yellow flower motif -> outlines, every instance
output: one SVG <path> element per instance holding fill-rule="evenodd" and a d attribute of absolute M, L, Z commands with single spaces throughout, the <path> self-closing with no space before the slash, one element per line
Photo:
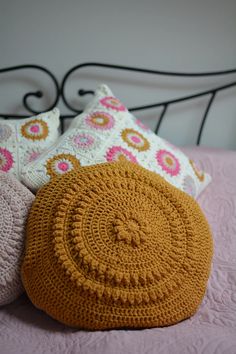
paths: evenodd
<path fill-rule="evenodd" d="M 203 182 L 205 178 L 205 175 L 203 171 L 197 168 L 193 160 L 189 160 L 189 162 L 193 169 L 195 174 L 200 181 Z"/>
<path fill-rule="evenodd" d="M 47 160 L 46 164 L 47 174 L 53 177 L 64 174 L 74 169 L 76 169 L 80 167 L 80 163 L 78 159 L 74 156 L 70 154 L 62 154 L 64 153 L 53 156 L 52 158 L 51 158 Z"/>
<path fill-rule="evenodd" d="M 137 131 L 136 131 L 133 129 L 124 129 L 121 134 L 122 137 L 125 142 L 130 146 L 138 150 L 139 151 L 144 151 L 149 149 L 150 145 L 148 141 L 142 134 Z"/>
<path fill-rule="evenodd" d="M 47 138 L 49 130 L 48 129 L 47 123 L 40 119 L 33 119 L 35 120 L 30 120 L 30 121 L 21 126 L 21 133 L 26 139 L 35 140 L 42 140 Z"/>
<path fill-rule="evenodd" d="M 86 117 L 85 122 L 91 127 L 97 129 L 104 130 L 108 130 L 112 128 L 114 126 L 115 122 L 113 116 L 105 112 L 94 112 Z"/>

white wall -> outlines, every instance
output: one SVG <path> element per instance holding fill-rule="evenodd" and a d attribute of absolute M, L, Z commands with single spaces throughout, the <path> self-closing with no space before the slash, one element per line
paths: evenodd
<path fill-rule="evenodd" d="M 164 70 L 181 71 L 196 71 L 221 70 L 236 67 L 236 0 L 230 0 L 155 0 L 115 0 L 87 1 L 72 0 L 68 1 L 0 0 L 0 67 L 29 63 L 39 64 L 50 68 L 60 80 L 63 73 L 72 66 L 87 61 L 98 61 Z M 223 105 L 223 98 L 212 112 L 203 139 L 203 144 L 233 147 L 236 148 L 236 107 L 232 108 L 236 93 L 234 89 Z M 162 126 L 161 135 L 178 144 L 186 144 L 190 143 L 197 125 L 198 110 L 203 110 L 206 100 L 201 107 L 200 102 L 194 105 L 195 109 L 187 106 L 170 113 L 169 120 Z M 157 97 L 162 99 L 167 97 L 169 91 L 173 97 L 180 94 L 176 90 L 178 81 L 173 81 L 173 87 L 168 80 L 168 91 L 161 78 L 159 90 L 154 92 L 153 87 L 157 89 L 157 82 L 152 81 L 146 84 L 145 103 L 152 103 Z M 111 85 L 117 95 L 128 105 L 141 104 L 141 92 L 130 85 L 124 90 L 112 81 Z M 1 88 L 0 95 L 1 108 L 10 107 L 12 100 L 6 90 Z M 181 88 L 181 94 L 196 91 L 203 85 L 199 82 L 191 87 L 189 80 Z M 146 120 L 153 127 L 153 119 L 160 114 L 156 111 L 148 114 Z M 227 127 L 224 136 L 224 143 L 220 143 L 223 127 Z M 19 91 L 11 85 L 10 92 L 15 95 Z M 210 81 L 202 87 L 209 87 L 214 82 Z M 183 136 L 182 131 L 188 132 L 187 137 Z M 216 115 L 216 123 L 210 123 Z M 180 127 L 180 132 L 177 133 L 176 127 Z M 146 80 L 142 77 L 138 80 Z"/>

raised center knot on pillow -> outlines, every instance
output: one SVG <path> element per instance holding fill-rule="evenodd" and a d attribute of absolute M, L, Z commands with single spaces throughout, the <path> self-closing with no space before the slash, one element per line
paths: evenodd
<path fill-rule="evenodd" d="M 114 234 L 117 241 L 122 241 L 131 246 L 136 247 L 143 243 L 148 235 L 151 231 L 151 229 L 148 225 L 147 221 L 146 221 L 144 216 L 137 212 L 131 213 L 127 212 L 125 213 L 117 213 L 113 222 L 114 228 Z"/>

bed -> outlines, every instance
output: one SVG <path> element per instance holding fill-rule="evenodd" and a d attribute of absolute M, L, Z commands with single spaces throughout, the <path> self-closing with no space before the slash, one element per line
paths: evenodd
<path fill-rule="evenodd" d="M 196 146 L 183 147 L 182 150 L 212 176 L 212 180 L 204 192 L 199 196 L 198 201 L 211 227 L 214 244 L 214 252 L 211 272 L 205 296 L 196 314 L 188 319 L 172 326 L 157 328 L 135 329 L 118 329 L 94 331 L 78 330 L 59 323 L 35 307 L 28 298 L 25 293 L 12 303 L 1 307 L 0 312 L 0 353 L 4 354 L 59 353 L 99 353 L 103 354 L 120 353 L 180 353 L 221 353 L 236 353 L 236 218 L 236 152 L 232 150 L 204 147 L 199 146 L 209 112 L 220 91 L 225 91 L 236 85 L 231 76 L 236 70 L 211 73 L 173 73 L 97 63 L 86 63 L 74 67 L 65 74 L 60 85 L 57 79 L 48 69 L 34 65 L 27 65 L 3 69 L 0 70 L 0 74 L 7 75 L 23 70 L 38 70 L 48 75 L 54 87 L 54 99 L 45 110 L 53 109 L 60 101 L 69 112 L 61 116 L 61 131 L 66 130 L 66 122 L 81 111 L 66 98 L 66 87 L 71 75 L 83 69 L 100 68 L 129 73 L 140 72 L 153 77 L 160 75 L 183 77 L 188 77 L 194 79 L 199 76 L 204 78 L 225 76 L 230 78 L 227 82 L 187 96 L 174 98 L 157 103 L 133 107 L 131 111 L 145 111 L 157 107 L 161 108 L 155 130 L 157 134 L 166 115 L 167 110 L 173 104 L 198 98 L 203 96 L 209 98 L 199 122 L 199 129 L 196 135 Z M 32 107 L 32 98 L 41 98 L 43 93 L 37 90 L 26 94 L 23 98 L 23 105 L 30 115 L 40 113 Z M 2 112 L 0 116 L 6 119 L 13 117 L 19 119 L 27 115 Z M 78 92 L 81 98 L 93 94 L 94 86 L 90 89 L 80 89 Z M 91 84 L 91 78 L 87 86 Z"/>

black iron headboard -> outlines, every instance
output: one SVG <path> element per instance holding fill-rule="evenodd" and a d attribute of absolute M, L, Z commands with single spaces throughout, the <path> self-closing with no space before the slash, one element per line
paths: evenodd
<path fill-rule="evenodd" d="M 173 72 L 153 70 L 118 65 L 90 62 L 77 65 L 68 70 L 63 77 L 61 84 L 59 84 L 58 80 L 52 72 L 46 68 L 41 66 L 28 64 L 0 69 L 0 74 L 3 74 L 20 70 L 26 70 L 31 69 L 41 71 L 49 77 L 53 84 L 55 90 L 53 102 L 43 110 L 50 110 L 57 105 L 60 99 L 71 113 L 61 115 L 62 133 L 64 130 L 64 119 L 71 118 L 82 112 L 69 103 L 66 96 L 66 88 L 69 80 L 72 74 L 87 67 L 105 68 L 130 72 L 137 72 L 152 75 L 175 77 L 187 77 L 191 78 L 202 77 L 215 77 L 225 75 L 230 78 L 227 82 L 222 85 L 216 85 L 215 87 L 189 95 L 141 106 L 131 107 L 128 109 L 131 111 L 136 111 L 145 110 L 158 107 L 162 108 L 161 113 L 156 124 L 155 133 L 158 133 L 160 127 L 168 108 L 171 104 L 176 104 L 180 102 L 193 100 L 200 97 L 208 97 L 208 101 L 201 118 L 196 144 L 200 144 L 202 134 L 208 113 L 213 103 L 218 92 L 236 86 L 236 80 L 231 80 L 232 74 L 236 74 L 236 69 L 220 71 L 195 73 Z M 44 94 L 42 91 L 27 92 L 23 97 L 22 100 L 23 107 L 29 112 L 29 115 L 40 113 L 31 107 L 30 100 L 32 98 L 42 98 Z M 14 118 L 22 118 L 28 115 L 15 114 L 10 112 L 4 113 L 0 112 L 0 116 L 6 119 L 14 116 Z M 81 87 L 78 91 L 78 95 L 82 96 L 95 93 L 93 90 L 85 90 Z"/>

